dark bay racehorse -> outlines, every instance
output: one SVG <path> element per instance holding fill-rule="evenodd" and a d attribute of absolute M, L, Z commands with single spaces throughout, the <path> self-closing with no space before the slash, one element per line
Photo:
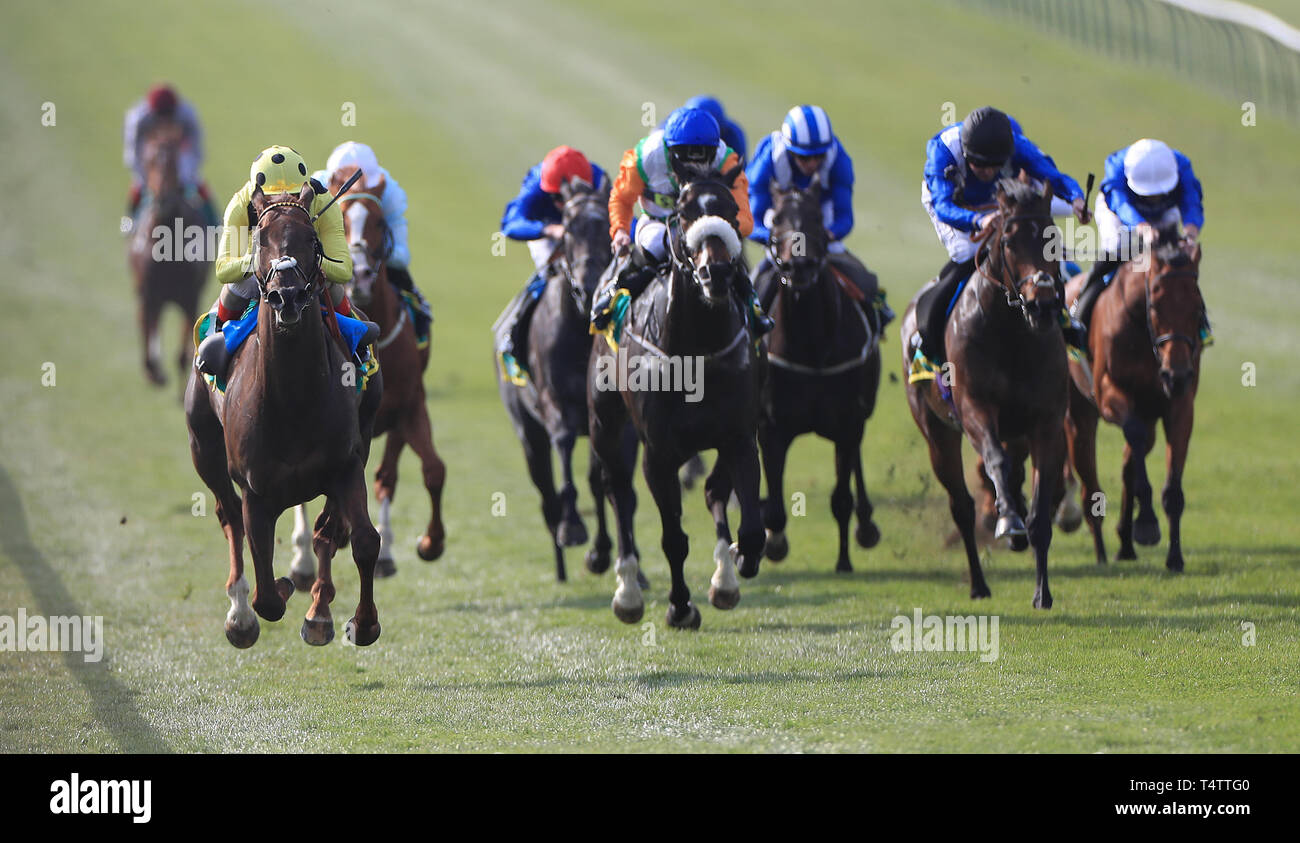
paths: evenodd
<path fill-rule="evenodd" d="M 386 577 L 396 573 L 390 512 L 398 477 L 398 461 L 404 447 L 409 446 L 421 460 L 424 485 L 431 500 L 431 515 L 425 533 L 417 540 L 416 554 L 425 561 L 437 560 L 445 548 L 445 532 L 441 515 L 441 500 L 447 470 L 435 447 L 422 377 L 429 363 L 429 348 L 419 348 L 408 309 L 387 276 L 386 260 L 393 242 L 380 205 L 386 184 L 383 179 L 365 192 L 356 187 L 339 198 L 353 263 L 353 279 L 346 287 L 351 301 L 380 326 L 380 336 L 375 345 L 384 380 L 383 396 L 374 423 L 373 436 L 388 434 L 382 461 L 375 475 L 374 492 L 379 505 L 378 527 L 381 543 L 375 576 Z M 309 589 L 315 576 L 306 506 L 302 506 L 295 512 L 294 556 L 289 573 L 299 590 Z M 356 171 L 350 167 L 334 172 L 330 188 L 335 195 Z"/>
<path fill-rule="evenodd" d="M 828 262 L 828 240 L 824 226 L 819 186 L 807 190 L 776 193 L 768 252 L 774 269 L 763 282 L 780 284 L 770 312 L 776 325 L 767 339 L 768 370 L 758 434 L 768 491 L 762 510 L 767 533 L 766 556 L 776 562 L 788 554 L 783 478 L 788 449 L 796 436 L 812 432 L 835 443 L 836 484 L 831 497 L 831 508 L 840 528 L 836 571 L 851 572 L 847 537 L 855 502 L 849 483 L 856 481 L 858 526 L 856 539 L 863 548 L 875 547 L 880 538 L 864 483 L 860 449 L 866 420 L 874 410 L 881 368 L 878 344 L 862 308 L 845 293 Z"/>
<path fill-rule="evenodd" d="M 586 544 L 589 535 L 577 509 L 577 491 L 573 477 L 572 460 L 577 438 L 588 435 L 586 376 L 592 341 L 587 325 L 592 297 L 610 260 L 608 192 L 583 186 L 573 190 L 565 185 L 562 221 L 565 233 L 551 266 L 549 281 L 534 310 L 528 327 L 525 353 L 529 378 L 526 387 L 498 378 L 500 396 L 523 448 L 529 473 L 542 498 L 542 514 L 552 539 L 557 581 L 567 579 L 563 548 Z M 589 480 L 598 520 L 596 540 L 584 559 L 587 569 L 602 574 L 610 566 L 611 541 L 607 530 L 603 481 L 594 458 L 590 461 Z M 564 484 L 556 495 L 551 451 L 558 451 Z M 635 460 L 635 439 L 629 436 L 625 462 Z"/>
<path fill-rule="evenodd" d="M 178 163 L 184 132 L 174 120 L 156 124 L 144 142 L 143 157 L 145 172 L 143 207 L 138 211 L 133 234 L 128 244 L 128 263 L 134 276 L 143 351 L 143 367 L 150 382 L 161 387 L 166 381 L 161 362 L 161 341 L 158 330 L 162 308 L 168 303 L 175 304 L 182 311 L 181 344 L 178 354 L 179 370 L 183 379 L 191 365 L 193 356 L 191 338 L 199 307 L 199 295 L 212 263 L 201 200 L 194 196 L 188 196 L 179 178 Z"/>
<path fill-rule="evenodd" d="M 225 624 L 227 638 L 238 648 L 250 647 L 260 635 L 256 614 L 270 621 L 280 620 L 295 586 L 287 576 L 276 580 L 273 569 L 276 518 L 285 510 L 325 494 L 327 502 L 316 524 L 313 544 L 320 570 L 311 590 L 313 600 L 301 630 L 302 639 L 313 646 L 330 643 L 335 632 L 329 606 L 335 595 L 330 566 L 335 550 L 350 540 L 361 583 L 359 605 L 344 631 L 354 644 L 369 645 L 379 637 L 380 627 L 373 597 L 373 576 L 380 540 L 368 514 L 364 472 L 375 414 L 382 396 L 382 375 L 375 374 L 364 392 L 357 394 L 353 366 L 334 338 L 333 311 L 318 262 L 319 245 L 310 214 L 313 187 L 308 183 L 298 196 L 254 192 L 251 203 L 258 223 L 253 242 L 253 265 L 261 295 L 256 329 L 231 360 L 226 393 L 208 389 L 197 371 L 191 372 L 185 402 L 192 457 L 197 471 L 216 499 L 216 513 L 229 542 L 230 568 L 226 592 L 232 603 Z M 244 575 L 243 542 L 247 534 L 258 582 L 250 610 L 248 581 Z"/>
<path fill-rule="evenodd" d="M 1099 297 L 1092 316 L 1089 338 L 1093 380 L 1076 363 L 1070 363 L 1072 389 L 1067 430 L 1072 462 L 1082 481 L 1082 506 L 1093 536 L 1097 563 L 1107 562 L 1101 528 L 1105 509 L 1095 504 L 1104 500 L 1097 477 L 1095 442 L 1099 416 L 1122 429 L 1125 437 L 1122 508 L 1118 528 L 1119 560 L 1136 559 L 1134 544 L 1155 545 L 1161 540 L 1144 459 L 1155 445 L 1157 420 L 1163 424 L 1166 442 L 1167 477 L 1161 500 L 1169 521 L 1170 541 L 1165 564 L 1170 571 L 1183 571 L 1180 525 L 1184 504 L 1182 477 L 1192 431 L 1201 352 L 1199 317 L 1203 304 L 1198 282 L 1201 253 L 1199 245 L 1188 247 L 1174 228 L 1160 231 L 1155 249 L 1122 266 Z M 1073 298 L 1082 281 L 1077 277 L 1067 290 Z M 1134 521 L 1133 508 L 1135 497 L 1140 511 Z"/>
<path fill-rule="evenodd" d="M 759 466 L 755 439 L 763 361 L 757 353 L 741 311 L 730 290 L 742 247 L 735 227 L 739 209 L 729 190 L 740 170 L 738 166 L 719 178 L 693 181 L 681 189 L 671 221 L 671 269 L 667 279 L 657 279 L 635 300 L 616 352 L 602 334 L 593 343 L 588 379 L 591 436 L 616 513 L 619 537 L 616 592 L 611 606 L 619 620 L 633 624 L 642 617 L 644 605 L 633 525 L 635 502 L 630 465 L 624 461 L 624 434 L 630 421 L 644 445 L 643 473 L 661 515 L 662 544 L 672 575 L 667 622 L 672 627 L 697 629 L 701 620 L 683 576 L 689 541 L 682 527 L 680 467 L 700 450 L 717 449 L 716 466 L 706 482 L 706 501 L 714 518 L 717 539 L 709 601 L 720 610 L 734 608 L 740 597 L 736 566 L 745 578 L 757 575 L 764 542 L 759 503 Z M 737 543 L 733 545 L 725 511 L 733 486 L 742 509 Z"/>
<path fill-rule="evenodd" d="M 950 511 L 963 539 L 969 565 L 972 599 L 990 596 L 975 543 L 975 508 L 962 471 L 961 440 L 963 431 L 983 460 L 996 491 L 996 537 L 1026 537 L 1034 549 L 1036 566 L 1035 608 L 1052 607 L 1047 571 L 1053 501 L 1065 459 L 1064 422 L 1067 400 L 1066 351 L 1058 320 L 1062 304 L 1055 289 L 1060 265 L 1049 257 L 1053 227 L 1050 184 L 1041 192 L 1022 174 L 1022 180 L 1002 180 L 997 195 L 999 219 L 979 254 L 978 268 L 965 286 L 946 326 L 946 375 L 951 382 L 952 405 L 941 397 L 938 382 L 921 382 L 907 387 L 911 413 L 928 442 L 933 470 L 949 494 Z M 1023 452 L 1034 460 L 1033 493 L 1026 526 L 1016 473 Z M 915 296 L 903 320 L 904 372 L 908 367 L 908 344 L 915 327 Z"/>

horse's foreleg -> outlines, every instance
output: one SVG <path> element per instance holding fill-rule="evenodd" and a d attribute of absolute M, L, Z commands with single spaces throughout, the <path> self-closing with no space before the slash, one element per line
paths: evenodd
<path fill-rule="evenodd" d="M 1169 522 L 1170 541 L 1165 566 L 1173 572 L 1180 572 L 1185 568 L 1181 548 L 1181 518 L 1184 507 L 1184 496 L 1182 486 L 1182 476 L 1188 452 L 1193 423 L 1193 396 L 1185 395 L 1172 406 L 1163 421 L 1166 443 L 1167 480 L 1162 495 L 1162 503 Z"/>
<path fill-rule="evenodd" d="M 856 510 L 858 525 L 855 535 L 856 540 L 860 547 L 867 549 L 873 548 L 879 543 L 881 536 L 879 529 L 873 519 L 874 508 L 869 498 L 865 484 L 862 458 L 861 453 L 861 439 L 859 439 L 856 451 L 854 467 L 854 477 L 856 492 Z"/>
<path fill-rule="evenodd" d="M 1126 560 L 1137 559 L 1134 544 L 1150 545 L 1159 542 L 1159 527 L 1152 503 L 1152 491 L 1146 471 L 1145 458 L 1154 443 L 1154 425 L 1144 421 L 1132 414 L 1121 425 L 1125 438 L 1124 460 L 1122 473 L 1123 485 L 1121 516 L 1117 529 L 1121 546 L 1116 559 Z M 1135 521 L 1133 514 L 1135 500 L 1139 511 Z"/>
<path fill-rule="evenodd" d="M 1020 496 L 1014 485 L 1014 467 L 1012 457 L 1008 455 L 999 438 L 996 422 L 985 409 L 971 407 L 963 413 L 964 427 L 976 450 L 983 459 L 985 470 L 994 487 L 998 518 L 995 531 L 995 539 L 1010 537 L 1014 546 L 1019 542 L 1024 542 L 1027 530 L 1017 507 L 1017 501 Z"/>
<path fill-rule="evenodd" d="M 1102 528 L 1105 511 L 1105 496 L 1100 487 L 1096 465 L 1096 440 L 1099 415 L 1094 405 L 1072 386 L 1067 429 L 1070 460 L 1081 482 L 1081 502 L 1083 513 L 1092 535 L 1097 564 L 1106 564 L 1107 559 Z"/>
<path fill-rule="evenodd" d="M 294 526 L 292 537 L 294 552 L 290 566 L 289 575 L 297 590 L 305 592 L 311 590 L 316 578 L 315 562 L 312 556 L 313 542 L 308 510 L 306 504 L 301 504 L 294 508 Z"/>
<path fill-rule="evenodd" d="M 990 598 L 991 593 L 984 576 L 977 549 L 975 533 L 975 503 L 968 490 L 963 472 L 961 449 L 961 433 L 940 422 L 927 410 L 922 409 L 925 414 L 922 429 L 926 437 L 933 471 L 948 493 L 950 513 L 964 546 L 968 561 L 971 599 Z"/>
<path fill-rule="evenodd" d="M 839 537 L 838 553 L 835 569 L 837 573 L 851 573 L 853 569 L 848 553 L 849 541 L 849 527 L 853 512 L 853 497 L 851 488 L 853 465 L 856 449 L 844 442 L 835 441 L 835 461 L 836 481 L 830 499 L 831 511 L 837 522 Z"/>
<path fill-rule="evenodd" d="M 727 506 L 733 490 L 731 478 L 733 455 L 719 452 L 714 469 L 706 479 L 705 488 L 706 504 L 714 520 L 716 541 L 713 557 L 716 565 L 709 592 L 710 603 L 716 608 L 727 610 L 735 607 L 741 599 L 735 564 L 738 548 L 733 545 L 727 515 Z"/>
<path fill-rule="evenodd" d="M 689 551 L 689 539 L 681 527 L 681 488 L 677 473 L 678 465 L 665 455 L 655 454 L 647 443 L 643 463 L 643 471 L 646 482 L 660 512 L 662 535 L 661 546 L 670 567 L 671 581 L 667 625 L 677 628 L 698 629 L 700 622 L 700 613 L 690 600 L 690 593 L 684 578 L 684 563 Z"/>
<path fill-rule="evenodd" d="M 761 482 L 758 452 L 753 437 L 745 437 L 729 463 L 730 478 L 740 505 L 740 520 L 735 551 L 740 577 L 749 578 L 757 576 L 764 549 L 765 540 L 759 491 Z"/>
<path fill-rule="evenodd" d="M 624 623 L 636 623 L 642 618 L 644 611 L 644 597 L 640 579 L 640 567 L 634 532 L 636 496 L 632 483 L 634 459 L 628 459 L 628 437 L 632 437 L 631 448 L 635 448 L 634 434 L 627 422 L 619 396 L 597 393 L 592 400 L 590 424 L 592 449 L 598 470 L 602 472 L 603 484 L 614 512 L 618 531 L 618 556 L 615 564 L 616 588 L 611 605 L 614 614 Z"/>
<path fill-rule="evenodd" d="M 252 605 L 257 614 L 268 621 L 279 621 L 285 613 L 287 599 L 294 591 L 293 582 L 286 577 L 276 581 L 273 568 L 274 532 L 277 513 L 271 512 L 267 503 L 257 494 L 245 489 L 243 504 L 244 523 L 255 568 L 257 586 Z"/>
<path fill-rule="evenodd" d="M 1029 541 L 1034 550 L 1036 570 L 1036 584 L 1033 601 L 1034 608 L 1051 609 L 1053 601 L 1048 582 L 1048 553 L 1052 537 L 1052 523 L 1055 506 L 1056 490 L 1062 476 L 1065 459 L 1065 445 L 1063 424 L 1051 424 L 1037 430 L 1031 440 L 1030 451 L 1034 467 L 1032 501 L 1029 511 L 1028 526 Z"/>
<path fill-rule="evenodd" d="M 759 437 L 763 470 L 767 483 L 767 496 L 762 502 L 762 518 L 766 531 L 765 555 L 774 562 L 780 562 L 788 556 L 789 545 L 786 533 L 787 519 L 784 503 L 784 490 L 783 481 L 784 469 L 791 438 L 776 429 L 774 425 L 762 425 Z"/>
<path fill-rule="evenodd" d="M 598 574 L 603 573 L 609 568 L 612 542 L 609 535 L 606 514 L 605 483 L 599 460 L 592 446 L 589 450 L 589 465 L 588 478 L 597 520 L 597 530 L 595 538 L 585 557 L 585 565 L 590 572 Z"/>
<path fill-rule="evenodd" d="M 572 462 L 574 449 L 576 444 L 576 434 L 570 430 L 551 438 L 551 444 L 558 454 L 563 478 L 563 482 L 559 495 L 561 511 L 556 540 L 563 547 L 571 547 L 585 545 L 588 539 L 587 530 L 577 510 L 577 489 L 573 477 Z"/>
<path fill-rule="evenodd" d="M 557 581 L 564 582 L 567 578 L 563 549 L 557 538 L 560 520 L 561 506 L 555 491 L 550 441 L 545 429 L 530 416 L 524 415 L 521 422 L 516 422 L 516 430 L 520 438 L 531 481 L 537 489 L 541 497 L 541 511 L 551 540 Z"/>
<path fill-rule="evenodd" d="M 396 572 L 393 549 L 395 539 L 391 524 L 391 508 L 398 480 L 398 466 L 401 452 L 406 442 L 401 424 L 396 424 L 390 427 L 385 437 L 385 445 L 380 464 L 376 470 L 373 488 L 378 505 L 379 521 L 377 527 L 380 537 L 380 547 L 376 573 L 381 577 L 390 576 Z"/>
<path fill-rule="evenodd" d="M 380 626 L 373 596 L 373 581 L 380 545 L 380 537 L 371 520 L 368 510 L 368 499 L 363 466 L 359 461 L 355 466 L 341 496 L 338 507 L 345 515 L 349 527 L 353 558 L 360 576 L 360 595 L 356 611 L 345 627 L 345 636 L 356 646 L 370 646 L 380 635 Z"/>
<path fill-rule="evenodd" d="M 166 378 L 160 363 L 161 351 L 161 340 L 158 330 L 161 308 L 161 301 L 149 296 L 146 291 L 142 291 L 139 309 L 139 317 L 143 347 L 143 367 L 150 382 L 158 387 L 166 384 Z"/>
<path fill-rule="evenodd" d="M 318 572 L 311 587 L 313 601 L 305 617 L 300 633 L 303 641 L 310 645 L 321 646 L 330 643 L 334 637 L 334 625 L 329 605 L 335 597 L 335 587 L 332 581 L 332 560 L 340 543 L 347 533 L 335 500 L 330 496 L 315 524 L 311 542 L 318 564 Z"/>
<path fill-rule="evenodd" d="M 437 451 L 433 441 L 431 424 L 425 403 L 421 402 L 415 411 L 407 417 L 403 425 L 407 442 L 420 459 L 422 468 L 422 478 L 431 502 L 431 516 L 425 532 L 417 541 L 417 554 L 423 561 L 433 561 L 441 557 L 445 547 L 445 532 L 441 512 L 441 501 L 446 478 L 446 466 Z"/>

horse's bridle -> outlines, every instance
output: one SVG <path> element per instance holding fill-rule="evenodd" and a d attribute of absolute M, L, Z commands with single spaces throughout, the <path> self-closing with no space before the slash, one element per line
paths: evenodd
<path fill-rule="evenodd" d="M 1159 348 L 1166 343 L 1178 341 L 1186 343 L 1194 355 L 1200 347 L 1199 338 L 1195 339 L 1183 334 L 1175 332 L 1168 333 L 1156 336 L 1152 319 L 1151 290 L 1152 282 L 1149 273 L 1144 275 L 1145 298 L 1144 305 L 1144 315 L 1153 353 L 1159 362 Z M 1172 275 L 1192 275 L 1194 282 L 1199 280 L 1199 271 L 1196 267 L 1170 268 L 1157 276 L 1155 280 L 1159 281 Z"/>
<path fill-rule="evenodd" d="M 980 273 L 996 282 L 1005 295 L 1008 306 L 1019 307 L 1026 321 L 1030 318 L 1030 304 L 1021 291 L 1024 285 L 1031 282 L 1040 287 L 1050 286 L 1055 287 L 1058 281 L 1047 270 L 1039 270 L 1014 282 L 1006 275 L 1009 266 L 1006 230 L 1010 223 L 1027 219 L 1046 220 L 1049 226 L 1054 222 L 1049 214 L 1015 214 L 1002 218 L 1002 224 L 997 234 L 1000 270 L 996 278 L 981 269 Z M 1041 314 L 1041 308 L 1035 307 L 1033 312 Z"/>
<path fill-rule="evenodd" d="M 277 274 L 291 271 L 299 277 L 302 282 L 304 292 L 311 294 L 320 292 L 315 287 L 315 279 L 308 276 L 295 257 L 289 256 L 282 256 L 273 260 L 270 269 L 265 278 L 259 275 L 257 269 L 258 264 L 257 253 L 259 249 L 257 237 L 253 241 L 252 273 L 258 287 L 260 298 L 265 301 L 267 297 L 267 286 Z M 301 204 L 291 201 L 283 201 L 267 204 L 259 214 L 259 229 L 267 213 L 280 207 L 295 208 L 310 217 L 310 212 Z M 314 246 L 317 258 L 316 269 L 319 274 L 322 259 L 329 259 L 324 254 L 318 237 L 314 237 Z"/>
<path fill-rule="evenodd" d="M 558 256 L 555 261 L 568 285 L 570 296 L 579 311 L 585 311 L 589 306 L 586 300 L 587 292 L 585 286 L 577 281 L 569 256 L 569 250 L 564 247 L 564 241 L 562 237 Z M 561 213 L 562 219 L 567 218 L 570 209 L 582 204 L 594 204 L 599 208 L 599 195 L 591 192 L 582 192 L 572 195 L 565 203 Z M 566 223 L 565 228 L 565 238 L 569 235 L 568 227 Z M 595 218 L 597 214 L 589 214 Z"/>
<path fill-rule="evenodd" d="M 675 270 L 694 279 L 703 296 L 703 291 L 712 280 L 711 271 L 708 264 L 702 267 L 696 265 L 689 254 L 685 252 L 685 234 L 681 227 L 680 214 L 674 213 L 668 219 L 667 225 L 669 232 L 669 250 L 670 260 Z M 735 259 L 729 259 L 727 264 L 733 272 L 737 271 Z M 679 247 L 682 251 L 679 255 Z"/>
<path fill-rule="evenodd" d="M 367 256 L 378 265 L 385 264 L 395 248 L 395 240 L 392 230 L 382 212 L 382 200 L 373 194 L 361 192 L 363 193 L 349 193 L 339 198 L 338 203 L 341 209 L 345 203 L 357 200 L 367 199 L 375 203 L 380 209 L 378 216 L 378 223 L 382 232 L 383 242 L 379 252 L 372 252 L 367 248 Z"/>
<path fill-rule="evenodd" d="M 796 284 L 792 275 L 794 264 L 787 264 L 780 256 L 776 247 L 779 237 L 773 232 L 765 249 L 766 255 L 776 272 L 776 276 L 781 284 L 797 292 L 809 289 L 815 285 L 820 279 L 829 259 L 829 253 L 823 253 L 811 269 L 813 281 L 807 284 L 801 285 Z M 793 237 L 797 232 L 792 230 L 780 237 Z"/>

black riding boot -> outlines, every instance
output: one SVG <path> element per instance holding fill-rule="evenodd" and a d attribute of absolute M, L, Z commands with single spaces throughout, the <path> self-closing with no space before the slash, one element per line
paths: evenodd
<path fill-rule="evenodd" d="M 417 337 L 422 338 L 427 337 L 429 327 L 434 320 L 429 302 L 415 285 L 408 269 L 391 266 L 387 266 L 387 276 L 390 282 L 400 290 L 414 294 L 420 304 L 414 315 L 414 325 Z"/>
<path fill-rule="evenodd" d="M 940 272 L 938 282 L 927 294 L 923 295 L 916 308 L 916 327 L 921 336 L 920 350 L 929 360 L 938 363 L 943 357 L 943 345 L 949 304 L 961 283 L 974 272 L 976 262 L 974 258 L 963 262 L 949 261 Z"/>
<path fill-rule="evenodd" d="M 1106 275 L 1119 267 L 1121 260 L 1103 256 L 1094 262 L 1070 312 L 1072 316 L 1086 328 L 1090 325 L 1090 318 L 1092 310 L 1100 293 L 1105 287 L 1103 280 Z"/>
<path fill-rule="evenodd" d="M 612 310 L 615 294 L 619 288 L 626 289 L 633 300 L 642 293 L 657 274 L 660 264 L 652 255 L 644 251 L 639 245 L 635 245 L 627 262 L 615 279 L 605 285 L 599 296 L 592 305 L 591 324 L 596 331 L 605 330 L 613 316 Z"/>

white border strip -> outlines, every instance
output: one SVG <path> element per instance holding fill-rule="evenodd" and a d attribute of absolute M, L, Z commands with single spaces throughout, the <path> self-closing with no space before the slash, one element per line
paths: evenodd
<path fill-rule="evenodd" d="M 1165 3 L 1205 17 L 1237 24 L 1255 30 L 1285 47 L 1300 53 L 1300 31 L 1273 14 L 1251 5 L 1233 0 L 1159 0 Z"/>

